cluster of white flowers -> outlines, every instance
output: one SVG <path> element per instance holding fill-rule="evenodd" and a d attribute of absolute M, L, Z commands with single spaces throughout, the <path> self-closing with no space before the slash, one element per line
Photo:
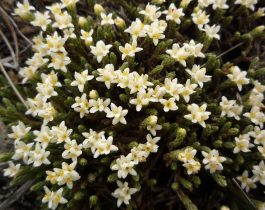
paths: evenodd
<path fill-rule="evenodd" d="M 127 115 L 128 111 L 127 109 L 123 109 L 121 106 L 117 106 L 113 103 L 111 103 L 110 99 L 104 99 L 96 97 L 92 97 L 92 98 L 88 100 L 86 94 L 82 94 L 81 98 L 80 96 L 75 98 L 75 103 L 71 106 L 75 111 L 80 113 L 80 118 L 84 118 L 85 114 L 100 112 L 105 112 L 107 118 L 112 118 L 112 124 L 115 125 L 118 123 L 127 124 L 125 117 Z"/>
<path fill-rule="evenodd" d="M 184 150 L 179 153 L 177 158 L 178 158 L 179 161 L 183 162 L 183 166 L 186 168 L 187 172 L 188 175 L 192 174 L 196 174 L 200 171 L 201 167 L 201 163 L 197 160 L 196 161 L 195 156 L 197 152 L 197 150 L 191 147 L 186 147 Z"/>
<path fill-rule="evenodd" d="M 222 110 L 221 116 L 233 117 L 237 120 L 240 120 L 240 116 L 243 110 L 243 106 L 236 103 L 236 100 L 229 100 L 224 96 L 222 96 L 221 100 L 222 100 L 219 104 Z"/>
<path fill-rule="evenodd" d="M 53 127 L 57 112 L 52 99 L 59 96 L 60 90 L 67 85 L 61 78 L 69 79 L 71 83 L 67 86 L 81 95 L 75 95 L 69 111 L 77 111 L 81 121 L 98 112 L 103 112 L 107 118 L 112 119 L 112 126 L 119 124 L 127 125 L 126 117 L 132 104 L 138 113 L 153 103 L 159 103 L 158 107 L 165 112 L 177 112 L 180 103 L 185 103 L 187 107 L 184 118 L 205 128 L 206 122 L 212 114 L 207 108 L 207 103 L 194 101 L 192 97 L 199 90 L 203 89 L 212 78 L 203 65 L 196 65 L 207 56 L 203 44 L 192 39 L 181 43 L 174 43 L 164 51 L 164 55 L 172 59 L 180 68 L 187 67 L 183 72 L 189 77 L 182 85 L 176 77 L 168 77 L 159 82 L 155 81 L 148 73 L 140 73 L 125 65 L 119 66 L 110 62 L 109 56 L 112 52 L 121 60 L 128 63 L 145 51 L 144 43 L 148 38 L 152 41 L 151 45 L 156 46 L 166 38 L 165 34 L 170 24 L 179 26 L 185 16 L 185 8 L 192 0 L 182 0 L 178 9 L 172 2 L 164 12 L 158 5 L 164 4 L 165 0 L 152 0 L 155 5 L 148 3 L 144 9 L 140 9 L 139 16 L 127 28 L 125 21 L 113 13 L 107 14 L 104 8 L 97 3 L 94 8 L 96 16 L 100 19 L 99 24 L 104 28 L 116 26 L 123 30 L 130 39 L 118 46 L 105 40 L 96 40 L 96 28 L 79 27 L 77 33 L 73 18 L 69 11 L 74 8 L 78 0 L 61 0 L 61 3 L 54 3 L 43 13 L 37 11 L 32 15 L 30 23 L 44 31 L 33 39 L 33 56 L 26 61 L 27 66 L 23 67 L 19 72 L 23 83 L 37 80 L 36 87 L 37 95 L 33 98 L 28 98 L 26 103 L 29 107 L 26 114 L 43 119 L 41 129 L 32 131 L 20 120 L 16 126 L 12 126 L 12 132 L 8 137 L 14 139 L 15 152 L 11 159 L 15 161 L 23 160 L 23 164 L 37 166 L 52 164 L 48 158 L 52 153 L 49 148 L 51 144 L 56 145 L 61 144 L 61 168 L 54 168 L 46 171 L 46 180 L 54 184 L 72 189 L 74 182 L 82 178 L 78 172 L 78 161 L 84 150 L 89 149 L 95 159 L 103 155 L 107 155 L 120 150 L 113 142 L 115 136 L 107 135 L 104 130 L 96 131 L 91 129 L 87 132 L 82 132 L 82 142 L 77 138 L 73 139 L 74 129 L 68 129 L 69 124 L 64 121 Z M 265 119 L 263 111 L 265 86 L 257 81 L 251 81 L 247 76 L 247 72 L 242 70 L 237 66 L 232 66 L 227 75 L 228 79 L 237 85 L 238 90 L 242 91 L 244 85 L 254 84 L 254 88 L 249 92 L 248 103 L 251 108 L 245 112 L 243 104 L 234 100 L 229 100 L 223 95 L 219 104 L 221 108 L 221 117 L 228 117 L 240 120 L 241 115 L 248 119 L 255 125 L 255 129 L 246 134 L 242 134 L 235 138 L 235 146 L 232 153 L 248 152 L 255 148 L 265 157 L 265 130 L 262 130 Z M 131 149 L 129 153 L 116 156 L 110 167 L 112 171 L 117 171 L 118 179 L 125 179 L 128 175 L 137 176 L 137 165 L 147 161 L 150 154 L 158 151 L 160 138 L 157 134 L 162 128 L 156 115 L 150 115 L 145 126 L 148 133 L 144 143 L 139 143 Z M 198 0 L 198 4 L 192 12 L 191 17 L 192 23 L 210 40 L 221 39 L 219 32 L 221 29 L 220 25 L 210 25 L 211 19 L 210 15 L 206 13 L 206 8 L 211 5 L 214 10 L 219 9 L 225 10 L 229 8 L 227 0 Z M 84 44 L 88 55 L 97 65 L 94 72 L 88 67 L 73 71 L 70 67 L 72 60 L 66 46 L 71 39 Z M 265 186 L 265 166 L 263 160 L 257 165 L 253 166 L 253 177 L 249 178 L 249 171 L 244 171 L 241 177 L 236 177 L 247 191 L 256 187 L 256 181 Z M 177 159 L 182 162 L 188 175 L 200 173 L 201 165 L 199 158 L 195 157 L 197 150 L 192 147 L 185 147 L 178 155 Z M 223 170 L 223 163 L 227 159 L 220 155 L 218 150 L 214 149 L 207 152 L 202 150 L 203 158 L 202 162 L 210 173 Z M 117 88 L 129 95 L 127 109 L 106 96 L 100 97 L 97 89 L 88 88 L 90 82 L 104 88 L 108 91 Z M 116 198 L 118 207 L 123 203 L 128 205 L 132 194 L 136 193 L 138 189 L 129 187 L 127 182 L 117 180 L 118 187 L 111 195 Z M 47 203 L 49 208 L 54 209 L 60 204 L 64 204 L 68 201 L 62 196 L 63 188 L 51 192 L 45 185 L 45 195 L 42 202 Z M 15 13 L 25 19 L 29 18 L 35 9 L 25 0 L 23 4 L 18 2 Z M 19 171 L 21 164 L 15 164 L 11 161 L 8 168 L 3 171 L 5 176 L 14 177 Z M 257 0 L 236 0 L 233 4 L 240 4 L 254 11 Z M 28 134 L 33 134 L 35 142 L 22 141 Z M 79 25 L 84 25 L 87 21 L 85 17 L 79 17 Z M 194 60 L 190 66 L 188 60 Z"/>
<path fill-rule="evenodd" d="M 204 155 L 203 164 L 205 164 L 205 168 L 209 170 L 211 174 L 219 170 L 223 170 L 223 167 L 222 162 L 223 162 L 227 159 L 224 157 L 220 156 L 218 150 L 217 150 L 214 149 L 209 152 L 202 151 L 202 152 L 203 157 Z"/>
<path fill-rule="evenodd" d="M 46 171 L 47 177 L 46 176 L 46 180 L 54 184 L 56 183 L 61 186 L 62 185 L 68 185 L 66 186 L 70 189 L 72 189 L 73 185 L 73 182 L 79 180 L 80 178 L 79 174 L 75 170 L 76 165 L 76 161 L 75 161 L 70 164 L 66 163 L 67 162 L 62 162 L 62 168 L 54 168 L 53 171 Z"/>
<path fill-rule="evenodd" d="M 94 156 L 94 158 L 96 158 L 101 155 L 108 155 L 110 152 L 119 150 L 118 149 L 118 147 L 114 145 L 113 144 L 113 138 L 114 137 L 110 136 L 107 138 L 105 137 L 104 132 L 104 131 L 99 132 L 93 131 L 91 128 L 88 134 L 88 132 L 81 133 L 85 138 L 85 139 L 82 144 L 84 149 L 90 148 Z"/>

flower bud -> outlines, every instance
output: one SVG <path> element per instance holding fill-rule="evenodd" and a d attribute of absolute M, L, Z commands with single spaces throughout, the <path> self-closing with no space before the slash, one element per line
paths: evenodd
<path fill-rule="evenodd" d="M 192 191 L 193 187 L 192 183 L 186 179 L 182 178 L 180 178 L 180 182 L 182 186 L 190 191 Z"/>
<path fill-rule="evenodd" d="M 148 117 L 147 116 L 146 121 L 147 125 L 153 126 L 157 124 L 158 117 L 154 115 L 152 115 Z"/>
<path fill-rule="evenodd" d="M 110 174 L 107 178 L 107 182 L 112 183 L 116 181 L 118 179 L 117 174 L 118 173 L 112 173 L 114 174 Z"/>
<path fill-rule="evenodd" d="M 259 26 L 258 26 L 251 31 L 250 34 L 253 36 L 258 36 L 263 35 L 264 29 L 265 31 L 265 26 L 263 25 Z"/>
<path fill-rule="evenodd" d="M 85 158 L 82 158 L 79 160 L 79 164 L 82 166 L 86 166 L 88 162 Z"/>
<path fill-rule="evenodd" d="M 121 28 L 121 29 L 125 28 L 126 24 L 125 26 L 125 22 L 122 18 L 118 17 L 114 20 L 114 21 L 117 27 Z"/>
<path fill-rule="evenodd" d="M 180 7 L 185 8 L 183 9 L 187 8 L 191 1 L 192 0 L 182 0 L 180 4 Z"/>
<path fill-rule="evenodd" d="M 93 173 L 89 173 L 87 177 L 87 181 L 90 183 L 93 183 L 96 179 L 96 177 Z"/>
<path fill-rule="evenodd" d="M 152 0 L 152 3 L 155 4 L 159 5 L 164 3 L 166 1 L 164 0 Z"/>
<path fill-rule="evenodd" d="M 92 99 L 96 99 L 94 100 L 98 99 L 99 96 L 97 91 L 96 90 L 92 90 L 89 92 L 89 97 Z"/>
<path fill-rule="evenodd" d="M 95 4 L 94 7 L 94 11 L 96 15 L 99 15 L 103 12 L 105 12 L 105 9 L 99 4 Z"/>
<path fill-rule="evenodd" d="M 179 189 L 179 184 L 177 182 L 173 182 L 171 185 L 172 190 L 175 191 Z"/>
<path fill-rule="evenodd" d="M 78 23 L 81 28 L 83 28 L 87 22 L 86 18 L 81 16 L 80 18 L 79 16 Z"/>
<path fill-rule="evenodd" d="M 89 198 L 89 207 L 91 208 L 96 205 L 98 201 L 98 197 L 95 195 L 91 195 Z"/>
<path fill-rule="evenodd" d="M 85 195 L 84 194 L 83 192 L 79 191 L 80 192 L 76 192 L 74 195 L 74 200 L 78 200 L 79 201 L 83 199 Z"/>
<path fill-rule="evenodd" d="M 220 210 L 229 210 L 231 209 L 227 206 L 221 206 Z"/>

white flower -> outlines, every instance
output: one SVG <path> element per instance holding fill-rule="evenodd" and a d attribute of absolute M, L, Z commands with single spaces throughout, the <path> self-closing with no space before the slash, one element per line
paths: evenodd
<path fill-rule="evenodd" d="M 105 113 L 107 113 L 107 117 L 109 118 L 113 118 L 112 123 L 114 125 L 115 125 L 120 122 L 120 123 L 125 124 L 127 124 L 125 117 L 127 115 L 128 111 L 129 110 L 124 109 L 124 111 L 121 106 L 117 106 L 113 103 L 111 103 L 110 107 L 112 108 Z"/>
<path fill-rule="evenodd" d="M 157 144 L 157 142 L 162 138 L 158 137 L 153 137 L 149 134 L 147 134 L 146 138 L 147 142 L 146 142 L 144 151 L 150 153 L 156 153 L 158 151 L 158 147 L 159 147 Z"/>
<path fill-rule="evenodd" d="M 213 3 L 213 4 L 212 6 L 215 11 L 217 8 L 222 9 L 228 9 L 229 7 L 227 3 L 227 0 L 214 0 Z"/>
<path fill-rule="evenodd" d="M 254 131 L 250 131 L 248 134 L 252 137 L 255 138 L 254 143 L 256 144 L 260 144 L 265 145 L 265 130 L 260 130 L 262 129 L 258 126 L 255 126 Z"/>
<path fill-rule="evenodd" d="M 94 30 L 92 29 L 88 32 L 82 29 L 81 30 L 81 34 L 80 38 L 85 41 L 86 46 L 87 45 L 90 45 L 93 41 L 93 37 L 92 37 Z"/>
<path fill-rule="evenodd" d="M 250 189 L 252 189 L 256 188 L 256 185 L 254 181 L 253 182 L 253 178 L 249 178 L 249 175 L 247 170 L 245 170 L 242 175 L 237 177 L 237 178 L 241 183 L 241 187 L 243 190 L 244 188 L 246 192 L 249 192 Z"/>
<path fill-rule="evenodd" d="M 265 7 L 261 8 L 258 8 L 256 12 L 254 13 L 259 17 L 264 17 L 265 15 Z"/>
<path fill-rule="evenodd" d="M 66 124 L 65 126 L 65 121 L 62 121 L 59 126 L 53 126 L 51 130 L 52 136 L 53 134 L 54 141 L 58 144 L 65 142 L 69 142 L 71 141 L 70 136 L 73 131 L 72 129 L 67 129 Z"/>
<path fill-rule="evenodd" d="M 102 20 L 101 21 L 101 25 L 109 25 L 107 24 L 112 25 L 114 24 L 114 21 L 112 17 L 112 13 L 111 13 L 107 15 L 105 13 L 101 13 L 100 15 Z"/>
<path fill-rule="evenodd" d="M 95 151 L 91 151 L 94 153 L 94 156 L 92 157 L 96 158 L 100 155 L 107 155 L 111 152 L 114 151 L 118 151 L 118 147 L 114 145 L 113 144 L 113 138 L 114 137 L 110 136 L 106 139 L 104 135 L 102 135 L 100 139 L 101 140 L 95 141 L 95 142 L 93 146 L 94 148 L 95 146 Z"/>
<path fill-rule="evenodd" d="M 32 66 L 36 69 L 38 69 L 43 66 L 47 64 L 49 60 L 48 58 L 44 58 L 44 55 L 41 53 L 33 53 L 35 54 L 31 57 L 33 58 L 28 59 L 26 62 L 27 65 Z"/>
<path fill-rule="evenodd" d="M 45 101 L 38 93 L 33 99 L 29 98 L 28 98 L 26 102 L 29 107 L 26 113 L 26 115 L 31 114 L 33 116 L 37 116 L 39 114 L 40 110 L 42 110 L 44 106 Z"/>
<path fill-rule="evenodd" d="M 91 80 L 95 77 L 91 75 L 88 75 L 88 70 L 84 70 L 84 71 L 80 73 L 77 72 L 76 71 L 74 75 L 75 79 L 71 84 L 71 86 L 78 86 L 79 91 L 82 92 L 83 92 L 84 88 L 85 85 L 87 81 Z"/>
<path fill-rule="evenodd" d="M 43 147 L 44 148 L 46 148 L 50 142 L 52 142 L 54 137 L 52 133 L 50 128 L 48 126 L 42 125 L 41 130 L 39 131 L 37 130 L 33 131 L 33 132 L 36 137 L 34 140 L 35 141 L 40 143 Z"/>
<path fill-rule="evenodd" d="M 215 150 L 211 150 L 209 153 L 202 151 L 202 155 L 204 156 L 203 163 L 206 165 L 205 168 L 210 170 L 210 173 L 213 173 L 217 171 L 218 170 L 223 170 L 222 162 L 223 162 L 227 159 L 224 157 L 220 156 L 218 151 L 214 149 Z"/>
<path fill-rule="evenodd" d="M 171 3 L 168 9 L 169 10 L 163 11 L 163 14 L 166 14 L 166 20 L 171 20 L 178 24 L 182 23 L 181 22 L 181 17 L 185 16 L 184 15 L 183 10 L 183 8 L 181 8 L 177 9 L 174 3 Z"/>
<path fill-rule="evenodd" d="M 186 103 L 188 103 L 190 99 L 190 95 L 191 95 L 196 92 L 194 90 L 197 86 L 197 84 L 192 84 L 191 85 L 190 80 L 189 78 L 186 82 L 185 86 L 182 89 L 181 94 L 183 97 Z"/>
<path fill-rule="evenodd" d="M 125 32 L 130 33 L 133 39 L 133 40 L 137 40 L 138 37 L 145 37 L 146 35 L 146 31 L 145 29 L 146 27 L 138 17 L 136 20 L 131 23 L 130 27 L 125 30 Z"/>
<path fill-rule="evenodd" d="M 65 40 L 66 38 L 66 40 L 70 38 L 75 39 L 76 39 L 76 34 L 74 32 L 74 28 L 67 28 L 63 30 L 64 38 Z"/>
<path fill-rule="evenodd" d="M 147 146 L 146 148 L 146 144 L 138 144 L 137 146 L 132 148 L 130 152 L 132 153 L 130 153 L 132 156 L 132 160 L 136 163 L 134 164 L 138 164 L 142 162 L 145 162 L 150 153 L 150 152 L 146 150 L 149 150 Z"/>
<path fill-rule="evenodd" d="M 191 77 L 191 79 L 195 80 L 199 85 L 202 89 L 203 87 L 203 83 L 207 82 L 211 80 L 211 76 L 206 75 L 206 68 L 201 68 L 200 65 L 193 65 L 192 69 L 190 70 L 191 69 L 186 69 L 186 71 Z"/>
<path fill-rule="evenodd" d="M 254 90 L 252 90 L 249 96 L 248 103 L 250 106 L 254 106 L 263 107 L 264 94 L 262 93 L 255 93 Z"/>
<path fill-rule="evenodd" d="M 264 161 L 260 161 L 259 164 L 260 165 L 255 165 L 254 164 L 253 169 L 252 171 L 254 175 L 254 179 L 253 180 L 254 182 L 258 181 L 263 185 L 265 185 L 265 166 Z"/>
<path fill-rule="evenodd" d="M 51 56 L 51 63 L 47 66 L 50 67 L 51 67 L 55 69 L 56 70 L 60 70 L 64 72 L 67 72 L 67 70 L 66 66 L 71 63 L 71 61 L 69 57 L 68 57 L 66 53 L 53 53 L 52 51 Z"/>
<path fill-rule="evenodd" d="M 83 142 L 83 147 L 84 149 L 91 148 L 91 150 L 93 154 L 95 153 L 97 149 L 96 144 L 96 142 L 104 140 L 105 141 L 106 139 L 104 135 L 104 131 L 99 132 L 93 131 L 91 128 L 88 134 L 88 132 L 83 132 L 82 134 L 85 138 L 85 140 Z"/>
<path fill-rule="evenodd" d="M 17 160 L 23 159 L 24 163 L 26 164 L 28 163 L 28 159 L 31 149 L 34 144 L 33 142 L 28 144 L 26 144 L 22 141 L 19 141 L 14 144 L 15 149 L 15 153 L 12 157 L 12 159 Z"/>
<path fill-rule="evenodd" d="M 35 10 L 35 8 L 29 4 L 28 0 L 24 0 L 23 3 L 23 4 L 19 2 L 17 2 L 16 6 L 18 7 L 14 9 L 15 13 L 15 14 L 23 18 L 25 18 L 30 14 L 30 10 Z"/>
<path fill-rule="evenodd" d="M 61 0 L 63 4 L 63 7 L 66 7 L 75 5 L 79 0 Z"/>
<path fill-rule="evenodd" d="M 205 104 L 199 107 L 198 105 L 193 103 L 193 104 L 190 105 L 189 104 L 187 109 L 192 113 L 187 115 L 186 115 L 183 117 L 193 122 L 194 123 L 199 123 L 202 127 L 206 127 L 205 120 L 207 120 L 211 114 L 211 112 L 206 111 L 207 105 Z"/>
<path fill-rule="evenodd" d="M 130 99 L 130 104 L 132 104 L 136 106 L 136 111 L 140 111 L 144 105 L 145 106 L 148 105 L 149 101 L 148 98 L 144 97 L 146 96 L 146 92 L 142 90 L 138 92 L 136 98 L 134 99 Z"/>
<path fill-rule="evenodd" d="M 149 91 L 151 96 L 150 101 L 153 102 L 159 102 L 160 99 L 162 99 L 166 92 L 164 88 L 159 86 L 160 85 L 155 85 L 157 86 L 153 89 L 154 88 L 149 88 L 148 91 L 148 93 Z M 179 100 L 179 96 L 178 95 L 178 99 L 173 95 L 172 95 L 176 100 Z M 176 91 L 172 89 L 172 93 L 175 93 Z M 168 79 L 167 77 L 166 79 Z"/>
<path fill-rule="evenodd" d="M 4 174 L 2 175 L 9 177 L 14 177 L 18 172 L 20 168 L 21 164 L 16 164 L 16 165 L 11 161 L 7 162 L 9 163 L 9 167 L 3 170 Z"/>
<path fill-rule="evenodd" d="M 55 210 L 59 204 L 64 204 L 68 202 L 62 195 L 63 189 L 64 188 L 61 188 L 58 190 L 54 192 L 55 191 L 51 191 L 45 186 L 44 185 L 45 195 L 42 200 L 42 203 L 48 203 L 48 207 L 53 210 Z"/>
<path fill-rule="evenodd" d="M 54 117 L 56 113 L 56 111 L 51 102 L 47 103 L 44 103 L 42 108 L 43 109 L 39 110 L 38 115 L 39 117 L 43 118 L 43 124 L 45 125 L 49 122 L 50 122 L 54 120 Z"/>
<path fill-rule="evenodd" d="M 11 127 L 11 128 L 13 132 L 14 133 L 8 134 L 8 137 L 14 139 L 16 141 L 18 141 L 26 136 L 26 135 L 31 129 L 31 127 L 26 127 L 24 123 L 20 121 L 18 121 L 18 125 L 14 126 Z"/>
<path fill-rule="evenodd" d="M 126 157 L 123 155 L 122 155 L 117 159 L 116 160 L 115 165 L 114 163 L 111 167 L 112 170 L 117 170 L 118 172 L 118 176 L 119 178 L 123 178 L 125 179 L 128 175 L 129 174 L 136 177 L 137 173 L 133 168 L 136 163 L 132 158 L 132 154 L 130 152 Z"/>
<path fill-rule="evenodd" d="M 206 33 L 206 35 L 210 38 L 214 38 L 218 40 L 220 40 L 220 35 L 217 33 L 219 32 L 221 27 L 219 26 L 221 25 L 215 25 L 215 24 L 211 26 L 207 24 L 205 25 L 204 26 L 202 30 Z"/>
<path fill-rule="evenodd" d="M 200 43 L 196 44 L 194 40 L 190 40 L 190 41 L 191 42 L 182 44 L 184 45 L 184 49 L 189 53 L 190 53 L 190 56 L 199 57 L 203 58 L 206 56 L 201 52 L 203 47 L 203 44 Z"/>
<path fill-rule="evenodd" d="M 33 38 L 33 43 L 32 47 L 33 51 L 41 54 L 44 56 L 48 54 L 48 48 L 45 42 L 44 42 L 45 40 L 43 36 L 43 34 L 41 30 L 40 34 L 34 37 Z"/>
<path fill-rule="evenodd" d="M 170 56 L 176 60 L 182 65 L 185 67 L 186 65 L 186 61 L 187 59 L 190 55 L 190 53 L 186 51 L 186 50 L 184 47 L 180 47 L 179 44 L 175 44 L 177 43 L 173 44 L 172 49 L 166 51 L 166 53 L 170 55 Z"/>
<path fill-rule="evenodd" d="M 121 181 L 117 181 L 118 188 L 112 193 L 112 196 L 116 198 L 117 198 L 117 205 L 119 208 L 122 203 L 128 205 L 130 200 L 131 200 L 131 195 L 137 192 L 138 190 L 135 188 L 129 188 L 128 183 L 129 182 L 126 182 L 122 183 Z"/>
<path fill-rule="evenodd" d="M 30 151 L 30 156 L 28 160 L 28 164 L 29 164 L 33 163 L 33 167 L 38 167 L 42 165 L 42 164 L 49 165 L 51 163 L 48 159 L 47 157 L 50 155 L 50 151 L 46 151 L 44 147 L 42 146 L 37 142 L 35 145 L 35 149 L 34 151 Z"/>
<path fill-rule="evenodd" d="M 148 81 L 148 74 L 140 75 L 135 71 L 130 74 L 131 76 L 130 80 L 129 81 L 128 87 L 130 90 L 130 94 L 131 94 L 142 91 L 144 94 L 145 89 L 149 86 L 151 86 L 154 84 Z"/>
<path fill-rule="evenodd" d="M 91 50 L 91 53 L 96 56 L 98 63 L 100 63 L 105 56 L 109 53 L 109 49 L 113 46 L 109 44 L 110 45 L 105 45 L 105 43 L 101 40 L 96 43 L 96 46 L 90 46 Z"/>
<path fill-rule="evenodd" d="M 96 70 L 99 72 L 99 75 L 96 79 L 97 81 L 104 82 L 107 88 L 110 89 L 111 84 L 116 82 L 116 74 L 114 69 L 114 65 L 112 64 L 107 64 L 104 68 L 100 68 Z"/>
<path fill-rule="evenodd" d="M 229 117 L 233 117 L 237 120 L 241 119 L 240 118 L 239 116 L 242 112 L 243 108 L 243 106 L 241 106 L 237 105 L 235 100 L 229 100 L 224 96 L 223 95 L 221 100 L 222 100 L 219 104 L 222 110 L 221 117 L 222 115 L 222 117 L 226 115 Z"/>
<path fill-rule="evenodd" d="M 193 160 L 191 160 L 187 162 L 183 163 L 183 165 L 187 170 L 187 174 L 189 175 L 193 174 L 197 174 L 200 170 L 201 169 L 201 165 L 200 162 L 192 159 Z"/>
<path fill-rule="evenodd" d="M 47 83 L 54 87 L 61 87 L 62 85 L 58 80 L 57 74 L 53 71 L 52 71 L 48 74 L 46 74 L 42 73 L 41 76 L 42 82 L 47 84 Z"/>
<path fill-rule="evenodd" d="M 74 25 L 72 23 L 72 19 L 71 15 L 69 15 L 67 11 L 66 11 L 59 13 L 55 13 L 54 15 L 55 21 L 52 26 L 55 28 L 59 28 L 61 30 L 68 28 L 74 27 Z"/>
<path fill-rule="evenodd" d="M 62 10 L 63 6 L 61 3 L 54 3 L 50 6 L 46 6 L 47 9 L 53 14 L 58 14 L 62 13 L 61 8 Z"/>
<path fill-rule="evenodd" d="M 210 5 L 215 1 L 213 0 L 198 0 L 198 5 L 203 8 L 204 7 L 208 7 Z"/>
<path fill-rule="evenodd" d="M 90 99 L 89 102 L 91 108 L 90 109 L 90 113 L 103 112 L 108 113 L 109 109 L 108 107 L 110 104 L 111 101 L 108 97 L 106 100 L 99 98 L 97 100 L 93 99 Z"/>
<path fill-rule="evenodd" d="M 82 153 L 82 144 L 77 144 L 76 140 L 69 140 L 71 141 L 67 141 L 64 145 L 64 149 L 65 149 L 63 153 L 62 152 L 62 157 L 65 159 L 72 159 L 73 162 L 77 161 L 77 159 Z"/>
<path fill-rule="evenodd" d="M 192 147 L 187 147 L 177 155 L 178 160 L 183 162 L 186 163 L 192 160 L 194 160 L 194 158 L 197 152 L 197 150 Z"/>
<path fill-rule="evenodd" d="M 254 147 L 254 145 L 250 143 L 250 136 L 247 134 L 243 134 L 245 135 L 239 135 L 239 137 L 235 137 L 235 141 L 236 145 L 234 148 L 233 153 L 245 152 L 249 152 L 251 151 L 250 148 Z"/>
<path fill-rule="evenodd" d="M 259 3 L 258 2 L 258 0 L 237 0 L 233 3 L 235 4 L 239 4 L 244 6 L 254 11 L 255 9 L 255 4 Z"/>
<path fill-rule="evenodd" d="M 149 131 L 150 131 L 150 133 L 154 136 L 156 136 L 156 131 L 162 130 L 162 125 L 155 124 L 153 125 L 149 125 L 145 128 Z"/>
<path fill-rule="evenodd" d="M 90 105 L 88 99 L 87 101 L 87 97 L 86 94 L 82 94 L 82 96 L 80 97 L 75 97 L 75 102 L 77 103 L 75 103 L 71 106 L 75 111 L 80 113 L 80 118 L 82 118 L 86 115 L 84 114 L 88 114 L 89 112 Z"/>
<path fill-rule="evenodd" d="M 261 94 L 265 92 L 265 85 L 262 85 L 259 81 L 255 80 L 254 83 L 254 89 L 253 87 L 252 92 L 259 94 L 261 93 Z"/>
<path fill-rule="evenodd" d="M 48 44 L 46 44 L 50 52 L 60 52 L 64 53 L 65 51 L 64 45 L 66 41 L 66 39 L 61 37 L 61 35 L 60 37 L 56 31 L 51 37 L 51 35 L 47 35 L 46 39 L 47 43 Z"/>
<path fill-rule="evenodd" d="M 35 76 L 35 74 L 37 70 L 35 67 L 31 66 L 27 66 L 22 68 L 21 68 L 18 73 L 19 73 L 19 75 L 23 78 L 22 83 L 25 84 L 28 80 L 32 80 Z"/>
<path fill-rule="evenodd" d="M 157 20 L 153 22 L 152 23 L 152 24 L 146 27 L 146 31 L 149 37 L 152 39 L 155 46 L 157 45 L 160 39 L 164 39 L 165 37 L 164 32 L 166 28 L 167 24 L 164 20 Z"/>
<path fill-rule="evenodd" d="M 257 148 L 260 153 L 264 158 L 265 156 L 265 146 L 264 145 L 262 146 L 258 146 Z"/>
<path fill-rule="evenodd" d="M 57 181 L 58 185 L 62 185 L 66 184 L 69 189 L 72 189 L 73 187 L 73 182 L 78 180 L 80 179 L 80 175 L 74 170 L 76 166 L 77 162 L 75 161 L 70 164 L 69 164 L 65 162 L 62 163 L 62 169 L 58 168 L 54 168 L 55 175 L 56 179 L 56 183 Z M 47 175 L 49 172 L 46 171 Z"/>
<path fill-rule="evenodd" d="M 178 107 L 175 102 L 175 98 L 171 97 L 173 98 L 165 99 L 160 99 L 159 102 L 164 106 L 163 110 L 166 112 L 170 111 L 174 111 L 178 109 Z"/>
<path fill-rule="evenodd" d="M 156 5 L 152 5 L 148 3 L 146 6 L 145 10 L 140 11 L 139 13 L 145 16 L 148 20 L 153 21 L 157 20 L 161 15 L 161 12 L 158 10 L 161 8 L 154 6 Z"/>
<path fill-rule="evenodd" d="M 248 84 L 249 84 L 249 79 L 246 77 L 247 73 L 246 71 L 241 71 L 239 67 L 238 66 L 234 66 L 229 69 L 231 73 L 227 75 L 228 78 L 235 83 L 236 83 L 237 86 L 240 92 L 242 90 L 242 86 Z"/>
<path fill-rule="evenodd" d="M 47 27 L 51 22 L 49 14 L 49 12 L 47 11 L 43 13 L 40 13 L 38 10 L 34 15 L 34 20 L 30 23 L 34 26 L 42 27 L 40 28 L 44 31 L 46 31 Z"/>
<path fill-rule="evenodd" d="M 260 111 L 260 107 L 254 106 L 253 106 L 250 111 L 250 112 L 245 113 L 242 115 L 250 119 L 252 122 L 253 123 L 257 125 L 260 125 L 260 127 L 263 127 L 263 123 L 265 122 L 265 116 L 264 112 Z"/>
<path fill-rule="evenodd" d="M 37 83 L 36 91 L 37 90 L 39 94 L 39 95 L 45 99 L 45 101 L 51 97 L 53 96 L 57 96 L 58 94 L 55 90 L 51 83 Z"/>
<path fill-rule="evenodd" d="M 210 19 L 209 21 L 209 15 L 206 14 L 206 11 L 202 10 L 198 10 L 197 12 L 192 13 L 192 21 L 197 25 L 199 29 L 202 29 L 205 24 L 209 23 Z"/>
<path fill-rule="evenodd" d="M 168 92 L 173 98 L 174 96 L 175 100 L 179 101 L 181 92 L 182 92 L 183 86 L 182 84 L 178 84 L 177 81 L 178 81 L 177 78 L 175 78 L 172 80 L 169 78 L 165 78 L 164 83 L 164 87 L 162 87 L 162 90 L 165 90 L 167 94 Z M 163 92 L 162 97 L 164 94 Z"/>
<path fill-rule="evenodd" d="M 142 51 L 144 49 L 142 48 L 137 47 L 137 42 L 135 41 L 134 40 L 132 44 L 126 43 L 124 47 L 120 46 L 119 49 L 122 54 L 122 60 L 126 59 L 124 58 L 128 56 L 131 57 L 135 57 L 135 54 L 138 52 Z"/>

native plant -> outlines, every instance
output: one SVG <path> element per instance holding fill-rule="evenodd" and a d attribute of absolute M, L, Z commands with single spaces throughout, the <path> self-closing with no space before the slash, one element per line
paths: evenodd
<path fill-rule="evenodd" d="M 130 209 L 184 209 L 190 210 L 203 209 L 251 209 L 257 207 L 264 210 L 265 163 L 264 96 L 265 86 L 264 37 L 264 9 L 258 0 L 154 0 L 149 2 L 142 0 L 110 0 L 100 1 L 66 0 L 48 5 L 44 11 L 38 11 L 25 0 L 17 5 L 15 14 L 39 29 L 40 33 L 33 38 L 32 57 L 27 60 L 19 72 L 22 84 L 16 85 L 20 98 L 10 89 L 3 75 L 1 75 L 1 118 L 12 130 L 9 135 L 10 141 L 14 141 L 14 151 L 1 155 L 1 161 L 9 161 L 9 167 L 4 170 L 4 175 L 12 178 L 11 184 L 20 185 L 28 180 L 33 180 L 32 191 L 38 191 L 41 208 L 62 209 L 114 209 L 118 207 Z"/>

